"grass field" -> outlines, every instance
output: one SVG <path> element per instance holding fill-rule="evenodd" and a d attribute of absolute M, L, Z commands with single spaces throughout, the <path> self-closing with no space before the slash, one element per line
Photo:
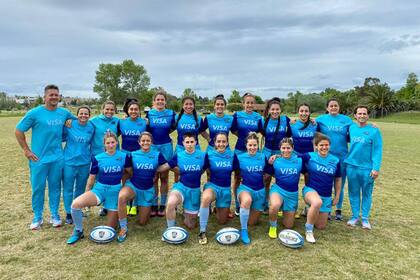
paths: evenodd
<path fill-rule="evenodd" d="M 344 222 L 330 222 L 325 231 L 314 231 L 318 242 L 314 245 L 307 244 L 298 250 L 287 249 L 267 236 L 267 216 L 263 217 L 259 226 L 249 228 L 253 243 L 246 247 L 240 244 L 230 247 L 223 247 L 211 239 L 219 228 L 211 216 L 209 226 L 209 236 L 211 240 L 207 246 L 200 246 L 197 241 L 198 230 L 192 231 L 188 242 L 180 247 L 160 242 L 160 236 L 165 226 L 165 219 L 153 218 L 150 224 L 144 227 L 135 225 L 134 219 L 129 220 L 130 235 L 124 244 L 114 242 L 107 245 L 97 245 L 85 239 L 74 246 L 64 244 L 72 229 L 69 225 L 56 230 L 45 223 L 41 231 L 29 231 L 28 226 L 32 218 L 30 202 L 30 190 L 27 162 L 14 138 L 14 129 L 19 117 L 0 118 L 0 175 L 0 279 L 194 279 L 302 279 L 306 278 L 323 279 L 420 279 L 420 209 L 419 205 L 420 167 L 420 126 L 411 124 L 379 123 L 384 139 L 383 168 L 375 187 L 371 221 L 373 226 L 372 231 L 364 231 L 360 227 L 353 229 L 346 227 Z M 86 233 L 95 226 L 104 224 L 104 219 L 97 216 L 94 208 L 85 222 Z M 303 234 L 304 219 L 300 218 L 294 228 Z M 346 199 L 344 206 L 344 216 L 349 217 L 349 206 Z M 236 217 L 228 225 L 239 228 L 239 221 Z M 48 221 L 48 208 L 44 215 L 44 221 Z"/>

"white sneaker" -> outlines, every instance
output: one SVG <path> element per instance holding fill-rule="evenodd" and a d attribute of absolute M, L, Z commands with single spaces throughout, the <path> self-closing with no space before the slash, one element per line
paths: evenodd
<path fill-rule="evenodd" d="M 43 219 L 41 219 L 36 221 L 34 220 L 33 220 L 29 227 L 31 231 L 32 230 L 38 230 L 40 229 L 42 224 L 43 224 Z"/>
<path fill-rule="evenodd" d="M 61 219 L 59 218 L 61 217 L 51 217 L 49 222 L 54 228 L 61 227 L 62 223 Z"/>
<path fill-rule="evenodd" d="M 353 218 L 351 219 L 347 222 L 348 227 L 349 226 L 354 227 L 359 223 L 359 219 L 355 218 Z"/>
<path fill-rule="evenodd" d="M 313 232 L 310 232 L 306 231 L 306 241 L 313 244 L 313 243 L 317 242 L 316 241 L 314 237 Z"/>
<path fill-rule="evenodd" d="M 367 220 L 363 220 L 362 218 L 362 228 L 365 229 L 371 230 L 372 228 L 370 222 Z"/>

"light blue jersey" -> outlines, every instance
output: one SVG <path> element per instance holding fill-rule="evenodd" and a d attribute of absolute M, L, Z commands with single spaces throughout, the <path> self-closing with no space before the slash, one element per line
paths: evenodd
<path fill-rule="evenodd" d="M 321 157 L 318 153 L 314 152 L 310 152 L 302 155 L 302 159 L 305 165 L 305 169 L 309 176 L 309 181 L 307 186 L 317 191 L 320 196 L 325 197 L 331 197 L 335 178 L 341 177 L 341 171 L 340 160 L 336 157 L 330 154 L 325 157 Z"/>
<path fill-rule="evenodd" d="M 208 168 L 206 161 L 207 154 L 199 150 L 196 150 L 191 154 L 186 151 L 183 151 L 177 154 L 168 162 L 171 168 L 178 166 L 180 174 L 180 182 L 184 185 L 189 188 L 200 188 L 201 180 L 201 175 L 204 170 Z"/>
<path fill-rule="evenodd" d="M 49 110 L 43 105 L 41 105 L 28 111 L 25 115 L 19 122 L 16 127 L 16 128 L 22 132 L 26 132 L 32 128 L 31 149 L 32 151 L 39 159 L 38 163 L 48 163 L 63 159 L 62 139 L 63 131 L 63 127 L 66 120 L 72 118 L 71 112 L 63 108 L 57 108 L 54 110 Z"/>
<path fill-rule="evenodd" d="M 123 174 L 125 168 L 129 168 L 131 165 L 130 155 L 127 154 L 120 151 L 116 151 L 114 155 L 110 155 L 105 152 L 92 157 L 92 162 L 90 174 L 94 174 L 97 175 L 96 181 L 102 184 L 107 185 L 115 185 L 120 184 Z"/>
<path fill-rule="evenodd" d="M 213 147 L 214 147 L 214 140 L 215 136 L 219 133 L 224 133 L 229 136 L 229 130 L 230 132 L 232 126 L 233 118 L 231 115 L 223 115 L 223 117 L 219 117 L 215 114 L 213 113 L 209 115 L 204 119 L 202 131 L 206 130 L 208 127 L 209 131 L 210 139 L 209 145 Z"/>
<path fill-rule="evenodd" d="M 150 189 L 153 185 L 153 179 L 156 173 L 157 168 L 161 165 L 167 162 L 161 153 L 155 150 L 150 150 L 149 152 L 145 152 L 141 150 L 137 150 L 131 154 L 131 163 L 133 171 L 133 174 L 129 181 L 137 188 L 143 190 Z"/>
<path fill-rule="evenodd" d="M 294 155 L 293 154 L 291 158 L 287 158 L 279 157 L 274 161 L 273 165 L 267 164 L 265 170 L 265 172 L 271 175 L 274 175 L 276 180 L 276 184 L 283 189 L 289 192 L 298 192 L 298 186 L 301 172 L 304 173 L 303 167 L 303 163 L 302 159 Z"/>
<path fill-rule="evenodd" d="M 113 133 L 118 136 L 118 126 L 119 118 L 115 117 L 108 118 L 102 114 L 91 119 L 90 121 L 93 125 L 95 129 L 94 137 L 93 137 L 91 145 L 91 149 L 92 155 L 97 155 L 105 151 L 104 148 L 104 139 L 103 139 L 105 135 L 108 131 Z"/>
<path fill-rule="evenodd" d="M 237 132 L 238 139 L 236 144 L 235 149 L 241 151 L 246 151 L 246 138 L 250 132 L 262 132 L 263 125 L 263 121 L 262 117 L 259 113 L 255 112 L 249 113 L 249 114 L 244 111 L 234 112 L 233 119 L 231 131 L 233 132 Z"/>
<path fill-rule="evenodd" d="M 232 171 L 237 170 L 239 167 L 237 156 L 230 149 L 226 149 L 223 153 L 221 153 L 215 150 L 211 150 L 207 152 L 207 164 L 209 168 L 210 172 L 210 182 L 218 186 L 226 188 L 230 188 L 231 184 L 231 179 Z"/>
<path fill-rule="evenodd" d="M 194 135 L 198 146 L 198 134 L 203 131 L 203 121 L 201 117 L 197 115 L 197 119 L 196 121 L 193 114 L 187 114 L 183 113 L 176 125 L 176 129 L 178 134 L 177 139 L 177 145 L 182 146 L 183 146 L 183 135 L 187 133 L 191 133 Z M 178 120 L 179 114 L 177 114 L 175 119 Z"/>
<path fill-rule="evenodd" d="M 331 142 L 330 153 L 340 159 L 344 159 L 347 154 L 348 150 L 348 134 L 349 128 L 353 123 L 350 117 L 345 115 L 339 114 L 335 116 L 329 114 L 325 114 L 315 118 L 318 125 L 318 131 L 328 136 Z"/>
<path fill-rule="evenodd" d="M 71 128 L 64 127 L 64 132 L 63 137 L 66 142 L 64 150 L 64 160 L 66 165 L 75 166 L 79 166 L 86 165 L 90 164 L 91 160 L 91 152 L 90 148 L 92 139 L 94 134 L 94 128 L 92 124 L 88 121 L 84 126 L 77 121 L 73 121 Z"/>
<path fill-rule="evenodd" d="M 119 120 L 118 131 L 122 138 L 121 146 L 122 150 L 132 152 L 140 149 L 139 141 L 139 135 L 146 130 L 146 122 L 143 118 L 138 118 L 134 120 L 129 118 Z"/>
<path fill-rule="evenodd" d="M 286 116 L 282 115 L 279 119 L 268 119 L 264 120 L 263 129 L 263 134 L 265 138 L 265 143 L 264 147 L 274 151 L 279 150 L 279 144 L 283 138 L 287 137 L 291 137 L 290 119 Z"/>
<path fill-rule="evenodd" d="M 312 124 L 310 121 L 307 127 L 303 129 L 305 125 L 301 120 L 297 120 L 294 124 L 291 124 L 291 128 L 293 141 L 294 145 L 294 151 L 300 154 L 312 152 L 314 151 L 313 140 L 315 134 L 317 130 L 317 125 Z"/>
<path fill-rule="evenodd" d="M 263 153 L 258 152 L 254 155 L 250 155 L 247 153 L 240 154 L 238 157 L 240 173 L 242 178 L 242 184 L 253 190 L 257 191 L 263 189 L 264 189 L 264 183 L 263 178 L 265 165 L 268 164 L 266 158 Z"/>
<path fill-rule="evenodd" d="M 154 141 L 154 145 L 160 145 L 168 143 L 172 141 L 169 135 L 174 127 L 175 123 L 175 115 L 174 111 L 169 109 L 165 109 L 161 111 L 155 109 L 151 109 L 147 114 L 147 119 L 148 117 L 149 122 L 147 126 L 147 130 L 152 134 Z"/>
<path fill-rule="evenodd" d="M 357 124 L 353 124 L 350 128 L 350 149 L 348 154 L 344 162 L 347 164 L 359 167 L 359 168 L 372 170 L 379 171 L 380 169 L 382 158 L 382 137 L 380 132 L 378 128 L 374 128 L 373 126 L 369 124 L 363 127 L 358 126 Z"/>

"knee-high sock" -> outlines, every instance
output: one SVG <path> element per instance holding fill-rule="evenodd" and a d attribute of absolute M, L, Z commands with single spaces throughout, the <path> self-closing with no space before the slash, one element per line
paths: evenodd
<path fill-rule="evenodd" d="M 204 232 L 206 231 L 209 215 L 209 207 L 204 207 L 206 208 L 200 208 L 199 215 L 200 213 L 200 232 Z"/>
<path fill-rule="evenodd" d="M 71 208 L 71 212 L 73 221 L 75 226 L 75 229 L 79 231 L 83 231 L 83 214 L 81 209 L 79 209 Z"/>
<path fill-rule="evenodd" d="M 248 224 L 250 212 L 250 209 L 242 208 L 240 208 L 240 219 L 241 229 L 246 229 L 248 228 Z"/>

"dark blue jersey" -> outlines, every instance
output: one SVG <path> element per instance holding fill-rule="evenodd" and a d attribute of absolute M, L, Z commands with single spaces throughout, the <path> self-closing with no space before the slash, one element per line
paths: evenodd
<path fill-rule="evenodd" d="M 183 135 L 187 133 L 192 133 L 195 137 L 198 145 L 198 135 L 202 130 L 203 132 L 203 121 L 201 117 L 197 116 L 197 121 L 195 118 L 193 114 L 185 114 L 184 112 L 180 118 L 177 124 L 176 128 L 178 135 L 177 140 L 177 144 L 181 146 L 183 145 Z M 176 120 L 178 120 L 178 113 L 176 116 Z"/>
<path fill-rule="evenodd" d="M 223 117 L 219 117 L 215 114 L 214 113 L 209 115 L 204 119 L 202 131 L 206 130 L 208 127 L 209 131 L 210 139 L 209 145 L 213 147 L 214 147 L 214 139 L 217 134 L 221 132 L 227 134 L 225 135 L 229 135 L 229 131 L 230 131 L 232 126 L 233 118 L 231 115 L 224 115 Z"/>
<path fill-rule="evenodd" d="M 276 184 L 283 189 L 290 192 L 294 192 L 298 191 L 298 186 L 301 173 L 304 173 L 303 167 L 303 163 L 302 159 L 294 155 L 291 156 L 293 157 L 289 158 L 278 157 L 274 162 L 273 165 L 267 164 L 266 167 L 265 172 L 271 175 L 274 175 L 276 180 Z"/>
<path fill-rule="evenodd" d="M 238 137 L 235 149 L 242 151 L 246 151 L 246 138 L 250 132 L 262 132 L 263 124 L 263 120 L 260 114 L 253 112 L 248 114 L 244 111 L 234 112 L 233 119 L 231 131 L 234 132 L 236 131 Z"/>
<path fill-rule="evenodd" d="M 110 155 L 105 152 L 92 157 L 92 163 L 90 173 L 97 175 L 96 180 L 100 183 L 108 185 L 115 185 L 120 184 L 123 175 L 124 169 L 130 167 L 131 163 L 130 156 L 127 154 L 120 151 L 116 151 L 114 155 Z"/>
<path fill-rule="evenodd" d="M 294 149 L 296 152 L 301 154 L 306 153 L 313 152 L 314 150 L 313 139 L 315 134 L 317 130 L 317 125 L 313 125 L 310 121 L 308 125 L 305 129 L 301 129 L 306 125 L 300 120 L 298 120 L 293 124 L 291 124 L 292 135 L 294 144 Z"/>
<path fill-rule="evenodd" d="M 287 137 L 291 137 L 290 119 L 286 116 L 281 115 L 279 119 L 272 119 L 264 120 L 263 129 L 263 134 L 265 138 L 265 147 L 271 150 L 279 150 L 279 144 L 283 138 Z"/>
<path fill-rule="evenodd" d="M 165 109 L 161 111 L 155 110 L 157 109 L 153 109 L 148 112 L 147 117 L 149 121 L 147 126 L 147 130 L 152 134 L 154 140 L 154 144 L 159 145 L 169 143 L 172 141 L 169 135 L 172 131 L 174 127 L 175 121 L 175 115 L 174 111 L 169 109 Z"/>
<path fill-rule="evenodd" d="M 157 168 L 167 162 L 163 156 L 160 152 L 151 149 L 148 153 L 141 150 L 131 152 L 131 164 L 133 171 L 133 175 L 130 179 L 131 182 L 136 188 L 144 190 L 153 187 L 153 180 L 156 173 Z"/>
<path fill-rule="evenodd" d="M 178 167 L 180 174 L 180 182 L 186 186 L 190 188 L 200 188 L 201 180 L 201 175 L 204 170 L 208 168 L 206 161 L 207 154 L 199 150 L 195 150 L 195 152 L 191 154 L 186 151 L 183 151 L 177 154 L 168 162 L 171 168 Z"/>
<path fill-rule="evenodd" d="M 232 171 L 237 170 L 239 167 L 238 159 L 234 152 L 229 149 L 227 149 L 222 153 L 215 150 L 209 150 L 207 153 L 207 164 L 209 168 L 210 172 L 210 182 L 218 186 L 223 187 L 230 188 L 231 184 L 231 179 Z"/>
<path fill-rule="evenodd" d="M 126 151 L 132 152 L 140 149 L 139 141 L 139 135 L 146 130 L 146 122 L 143 118 L 138 118 L 134 120 L 129 118 L 119 120 L 118 130 L 120 135 L 122 139 L 121 148 Z"/>

